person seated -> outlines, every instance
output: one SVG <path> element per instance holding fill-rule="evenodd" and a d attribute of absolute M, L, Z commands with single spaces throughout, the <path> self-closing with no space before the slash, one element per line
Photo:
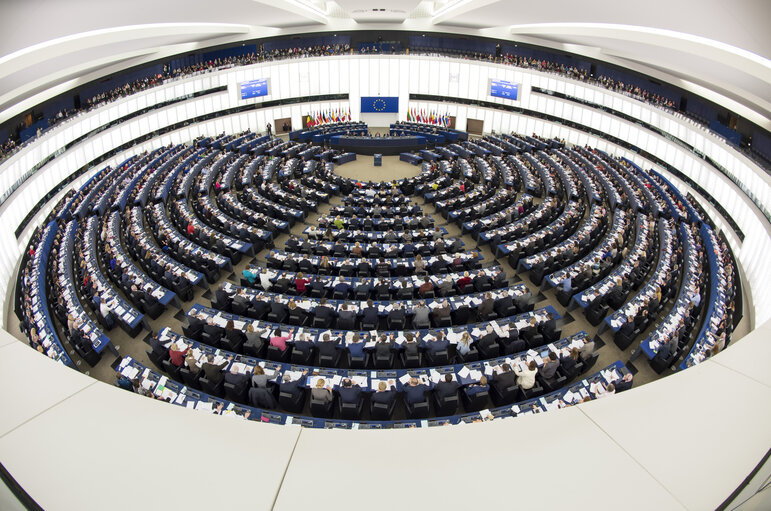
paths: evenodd
<path fill-rule="evenodd" d="M 465 331 L 461 336 L 456 345 L 456 353 L 463 357 L 464 357 L 470 353 L 472 343 L 472 339 L 469 332 Z"/>
<path fill-rule="evenodd" d="M 282 335 L 281 329 L 276 329 L 273 334 L 269 339 L 269 345 L 278 348 L 282 352 L 286 351 L 287 347 L 286 342 L 292 338 L 292 330 L 288 331 L 286 335 Z"/>
<path fill-rule="evenodd" d="M 314 312 L 314 316 L 324 322 L 324 325 L 330 325 L 336 316 L 337 315 L 333 308 L 328 305 L 326 298 L 322 298 L 319 303 L 319 305 L 315 307 Z"/>
<path fill-rule="evenodd" d="M 477 309 L 477 313 L 480 318 L 485 318 L 490 314 L 494 312 L 495 301 L 492 297 L 492 293 L 488 292 L 484 294 L 484 298 L 482 302 Z"/>
<path fill-rule="evenodd" d="M 449 345 L 449 341 L 444 337 L 443 331 L 439 330 L 434 333 L 434 338 L 425 343 L 425 348 L 430 360 L 434 360 L 438 353 L 442 351 L 447 349 Z"/>
<path fill-rule="evenodd" d="M 327 385 L 323 378 L 319 378 L 316 383 L 315 388 L 311 389 L 311 396 L 313 400 L 321 403 L 322 404 L 331 403 L 334 398 L 331 387 Z"/>
<path fill-rule="evenodd" d="M 251 382 L 253 387 L 267 388 L 267 384 L 270 379 L 261 366 L 256 365 L 253 370 Z"/>
<path fill-rule="evenodd" d="M 285 318 L 288 313 L 288 306 L 280 301 L 282 297 L 276 296 L 269 304 L 271 314 L 275 315 L 279 318 Z"/>
<path fill-rule="evenodd" d="M 516 383 L 517 376 L 508 363 L 504 363 L 501 367 L 502 371 L 501 373 L 494 371 L 492 379 L 493 380 L 492 385 L 502 394 L 510 387 Z"/>
<path fill-rule="evenodd" d="M 579 356 L 582 361 L 586 361 L 593 356 L 595 348 L 594 340 L 590 339 L 589 338 L 579 350 Z"/>
<path fill-rule="evenodd" d="M 436 384 L 434 391 L 436 395 L 440 400 L 457 395 L 457 392 L 459 387 L 459 383 L 453 379 L 453 373 L 446 373 L 443 380 Z"/>
<path fill-rule="evenodd" d="M 560 365 L 560 362 L 555 352 L 550 351 L 548 356 L 548 360 L 545 361 L 544 365 L 540 368 L 539 373 L 543 379 L 546 383 L 551 383 L 555 380 L 557 376 L 556 372 Z"/>
<path fill-rule="evenodd" d="M 473 383 L 464 388 L 466 395 L 470 397 L 478 393 L 490 390 L 489 389 L 488 378 L 484 375 L 482 375 L 478 383 Z"/>
<path fill-rule="evenodd" d="M 362 342 L 359 333 L 355 332 L 352 336 L 349 344 L 347 344 L 347 348 L 352 358 L 359 358 L 359 359 L 364 357 L 364 351 L 363 351 L 365 343 Z"/>
<path fill-rule="evenodd" d="M 293 353 L 298 353 L 301 357 L 306 358 L 310 356 L 310 352 L 313 348 L 314 344 L 309 338 L 307 332 L 303 332 L 294 339 L 293 344 Z"/>
<path fill-rule="evenodd" d="M 578 348 L 573 347 L 568 355 L 560 357 L 560 366 L 567 379 L 570 380 L 576 376 L 578 372 L 576 366 L 579 359 L 579 352 Z"/>
<path fill-rule="evenodd" d="M 208 354 L 205 363 L 202 365 L 201 369 L 204 373 L 205 378 L 215 385 L 222 381 L 224 376 L 222 372 L 225 367 L 229 364 L 233 357 L 231 356 L 226 360 L 218 364 L 214 363 L 215 358 L 213 354 Z"/>
<path fill-rule="evenodd" d="M 389 358 L 394 345 L 393 334 L 386 336 L 386 334 L 381 334 L 377 341 L 375 345 L 375 354 L 377 358 Z"/>
<path fill-rule="evenodd" d="M 225 337 L 230 341 L 232 346 L 240 346 L 246 339 L 245 335 L 241 330 L 235 329 L 234 320 L 228 320 L 225 329 Z"/>
<path fill-rule="evenodd" d="M 284 374 L 279 388 L 280 392 L 290 394 L 292 400 L 296 400 L 303 391 L 302 386 L 304 385 L 308 371 L 304 370 L 302 375 L 296 380 L 292 380 L 290 374 Z"/>
<path fill-rule="evenodd" d="M 394 384 L 394 380 L 389 380 L 388 383 L 381 381 L 378 384 L 378 389 L 371 395 L 371 402 L 384 404 L 388 406 L 393 402 L 396 397 L 396 388 Z"/>
<path fill-rule="evenodd" d="M 184 350 L 185 351 L 180 350 L 176 342 L 172 342 L 169 351 L 170 362 L 177 367 L 182 367 L 185 359 L 185 355 L 189 352 L 189 347 Z"/>
<path fill-rule="evenodd" d="M 368 325 L 372 324 L 377 325 L 379 320 L 377 307 L 375 307 L 372 299 L 368 299 L 366 303 L 366 307 L 362 311 L 362 324 L 366 324 Z"/>
<path fill-rule="evenodd" d="M 354 404 L 358 405 L 362 390 L 359 385 L 354 385 L 351 379 L 345 377 L 342 382 L 342 386 L 338 390 L 338 395 L 339 393 L 341 403 L 346 404 Z"/>
<path fill-rule="evenodd" d="M 434 291 L 434 286 L 429 277 L 427 275 L 425 278 L 424 276 L 424 281 L 419 288 L 418 291 L 421 297 L 425 296 L 427 292 L 428 293 Z"/>
<path fill-rule="evenodd" d="M 523 389 L 527 390 L 533 388 L 535 385 L 535 377 L 538 371 L 537 363 L 533 360 L 531 360 L 528 365 L 521 368 L 518 364 L 513 370 L 517 377 L 517 384 Z"/>
<path fill-rule="evenodd" d="M 237 371 L 235 367 L 232 367 L 229 372 L 224 375 L 225 382 L 230 384 L 234 386 L 236 393 L 240 393 L 246 389 L 249 383 L 249 379 L 246 374 L 242 374 Z"/>
<path fill-rule="evenodd" d="M 200 370 L 200 367 L 196 358 L 192 350 L 188 350 L 187 356 L 185 359 L 185 366 L 194 376 L 198 374 Z"/>
<path fill-rule="evenodd" d="M 317 348 L 319 352 L 319 358 L 328 358 L 334 360 L 336 357 L 337 348 L 339 345 L 339 338 L 332 339 L 329 333 L 324 333 L 318 343 Z"/>
<path fill-rule="evenodd" d="M 414 315 L 413 320 L 413 326 L 417 328 L 421 327 L 425 328 L 429 326 L 430 322 L 429 318 L 431 310 L 426 306 L 425 301 L 420 301 L 416 307 L 411 311 Z"/>
<path fill-rule="evenodd" d="M 338 313 L 338 328 L 346 327 L 348 329 L 354 329 L 356 321 L 356 314 L 353 310 L 349 310 L 348 305 L 344 303 L 342 304 L 339 312 Z"/>
<path fill-rule="evenodd" d="M 421 384 L 417 378 L 411 377 L 407 385 L 404 385 L 403 390 L 405 401 L 411 405 L 414 405 L 425 401 L 425 392 L 429 390 L 428 386 L 422 383 Z"/>
<path fill-rule="evenodd" d="M 304 273 L 300 272 L 296 274 L 294 282 L 296 289 L 298 295 L 303 295 L 306 291 L 306 286 L 310 283 L 310 279 L 304 278 Z"/>

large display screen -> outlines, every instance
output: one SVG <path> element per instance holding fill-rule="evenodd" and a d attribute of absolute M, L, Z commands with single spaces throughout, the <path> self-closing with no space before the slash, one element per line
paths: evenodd
<path fill-rule="evenodd" d="M 241 83 L 240 86 L 241 100 L 268 95 L 268 79 L 259 79 Z"/>
<path fill-rule="evenodd" d="M 519 84 L 515 84 L 510 82 L 494 79 L 490 79 L 490 94 L 491 96 L 514 100 L 518 100 L 518 88 Z"/>

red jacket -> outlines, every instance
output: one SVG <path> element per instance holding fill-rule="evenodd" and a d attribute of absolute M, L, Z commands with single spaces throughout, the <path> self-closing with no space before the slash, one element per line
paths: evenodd
<path fill-rule="evenodd" d="M 171 363 L 178 367 L 180 367 L 183 365 L 185 357 L 189 350 L 189 348 L 183 351 L 179 351 L 170 349 L 169 351 Z"/>
<path fill-rule="evenodd" d="M 295 283 L 297 291 L 301 293 L 305 291 L 306 287 L 306 286 L 310 281 L 310 279 L 296 278 Z"/>

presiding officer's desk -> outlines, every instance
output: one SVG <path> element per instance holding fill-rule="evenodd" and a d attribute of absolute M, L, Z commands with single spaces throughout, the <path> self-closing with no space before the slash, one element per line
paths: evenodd
<path fill-rule="evenodd" d="M 427 140 L 425 136 L 397 136 L 387 137 L 353 136 L 338 135 L 330 137 L 329 142 L 332 148 L 339 150 L 352 151 L 361 154 L 372 155 L 376 154 L 391 155 L 395 155 L 407 151 L 426 148 L 427 144 Z"/>

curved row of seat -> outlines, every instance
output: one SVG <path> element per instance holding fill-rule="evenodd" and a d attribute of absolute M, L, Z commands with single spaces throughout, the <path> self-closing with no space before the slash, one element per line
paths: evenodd
<path fill-rule="evenodd" d="M 498 367 L 487 384 L 479 377 L 462 381 L 461 390 L 487 385 L 497 404 L 508 403 L 559 388 L 568 379 L 546 355 L 559 352 L 566 368 L 575 357 L 548 344 L 559 341 L 558 312 L 552 308 L 533 310 L 532 297 L 524 286 L 491 279 L 502 272 L 482 267 L 483 258 L 438 228 L 408 240 L 388 239 L 387 232 L 405 227 L 394 212 L 413 207 L 408 196 L 417 192 L 466 230 L 485 228 L 476 241 L 511 251 L 509 262 L 530 273 L 531 281 L 558 288 L 561 302 L 583 307 L 595 325 L 614 309 L 604 324 L 617 331 L 616 343 L 637 339 L 651 325 L 655 330 L 644 344 L 668 367 L 691 349 L 703 317 L 695 293 L 705 293 L 703 237 L 695 234 L 702 217 L 666 179 L 600 152 L 514 135 L 459 142 L 427 155 L 417 177 L 392 182 L 364 183 L 335 175 L 333 163 L 321 160 L 319 152 L 303 144 L 258 141 L 250 132 L 155 149 L 107 172 L 63 203 L 46 235 L 37 236 L 22 271 L 29 287 L 43 268 L 51 277 L 54 315 L 40 314 L 40 289 L 26 305 L 25 328 L 33 344 L 63 360 L 57 329 L 88 363 L 96 363 L 116 324 L 135 335 L 148 325 L 143 316 L 158 317 L 168 305 L 193 298 L 192 288 L 218 282 L 221 271 L 269 247 L 265 264 L 251 264 L 241 286 L 224 282 L 215 292 L 211 308 L 196 304 L 189 309 L 187 331 L 201 354 L 224 350 L 288 365 L 299 362 L 315 375 L 330 369 L 403 371 L 463 361 L 454 378 L 480 367 Z M 302 221 L 338 190 L 347 196 L 346 204 L 326 220 L 337 228 L 331 236 L 352 241 L 290 238 L 283 250 L 272 249 L 275 237 Z M 406 397 L 405 415 L 426 418 L 427 400 L 434 399 L 436 415 L 451 415 L 445 398 L 459 397 L 455 392 Z M 173 354 L 156 349 L 157 364 L 175 375 Z M 471 270 L 490 279 L 489 284 L 460 283 Z M 629 302 L 622 282 L 632 275 L 639 292 Z M 512 354 L 530 348 L 522 360 L 490 361 L 502 354 Z M 677 337 L 677 349 L 663 358 L 657 349 Z M 536 361 L 533 385 L 525 378 L 529 361 Z M 634 331 L 627 332 L 619 317 L 633 317 Z M 246 390 L 231 401 L 246 404 L 251 398 Z M 325 335 L 333 338 L 334 352 L 327 352 Z M 651 222 L 658 222 L 658 238 L 652 236 Z M 709 320 L 731 308 L 728 301 Z M 287 383 L 299 382 L 290 368 Z M 270 291 L 260 278 L 267 271 Z M 514 384 L 512 365 L 521 378 Z M 353 229 L 369 233 L 357 239 Z M 667 309 L 664 323 L 655 317 Z M 725 284 L 725 272 L 714 277 Z M 404 279 L 415 272 L 426 277 Z M 363 376 L 350 372 L 342 379 Z M 688 262 L 678 273 L 678 261 Z M 672 326 L 687 322 L 687 330 Z"/>

